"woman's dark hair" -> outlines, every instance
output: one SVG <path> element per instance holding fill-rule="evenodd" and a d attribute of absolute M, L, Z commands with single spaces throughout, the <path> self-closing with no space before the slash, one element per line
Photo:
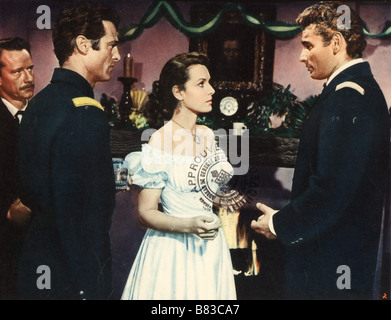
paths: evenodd
<path fill-rule="evenodd" d="M 178 104 L 178 101 L 173 94 L 172 88 L 177 85 L 181 90 L 185 90 L 185 84 L 189 79 L 189 67 L 193 65 L 203 65 L 208 67 L 209 60 L 206 54 L 198 52 L 191 52 L 189 53 L 181 53 L 170 59 L 164 66 L 161 72 L 159 80 L 154 82 L 152 90 L 143 112 L 148 124 L 152 128 L 159 128 L 164 125 L 164 121 L 168 121 L 172 118 L 174 111 Z"/>
<path fill-rule="evenodd" d="M 76 42 L 76 38 L 81 34 L 91 41 L 93 50 L 99 50 L 100 40 L 105 34 L 104 27 L 102 21 L 109 21 L 113 23 L 118 30 L 119 24 L 119 15 L 114 11 L 99 4 L 85 3 L 80 3 L 76 6 L 66 8 L 62 10 L 58 19 L 52 35 L 55 55 L 59 61 L 60 66 L 62 66 L 72 54 L 75 48 Z"/>
<path fill-rule="evenodd" d="M 350 8 L 350 28 L 338 28 L 338 20 L 343 14 L 343 12 L 337 13 L 339 7 L 345 4 L 338 1 L 322 1 L 309 7 L 302 12 L 295 21 L 303 30 L 310 25 L 313 24 L 316 26 L 314 30 L 316 34 L 322 36 L 324 45 L 328 46 L 335 32 L 340 32 L 343 36 L 347 44 L 347 52 L 350 57 L 355 58 L 360 58 L 366 46 L 366 41 L 363 32 L 364 23 L 358 15 Z"/>

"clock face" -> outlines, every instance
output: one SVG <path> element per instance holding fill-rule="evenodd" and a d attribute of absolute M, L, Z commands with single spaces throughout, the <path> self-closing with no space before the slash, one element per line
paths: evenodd
<path fill-rule="evenodd" d="M 223 98 L 220 103 L 220 109 L 221 113 L 227 116 L 231 116 L 235 114 L 237 112 L 238 108 L 238 104 L 237 100 L 233 97 L 228 96 L 228 97 Z"/>

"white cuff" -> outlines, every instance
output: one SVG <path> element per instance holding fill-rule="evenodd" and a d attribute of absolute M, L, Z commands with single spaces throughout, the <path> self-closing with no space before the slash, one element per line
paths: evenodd
<path fill-rule="evenodd" d="M 277 236 L 274 228 L 273 219 L 274 214 L 278 212 L 276 212 L 273 214 L 272 215 L 269 220 L 268 227 L 269 225 L 269 229 L 271 232 L 272 233 L 276 236 Z"/>

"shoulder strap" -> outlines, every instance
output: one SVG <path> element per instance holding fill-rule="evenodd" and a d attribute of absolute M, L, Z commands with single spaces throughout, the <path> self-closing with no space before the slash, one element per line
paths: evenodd
<path fill-rule="evenodd" d="M 101 104 L 97 101 L 89 97 L 80 97 L 72 99 L 73 102 L 76 107 L 93 106 L 98 108 L 104 111 L 104 109 Z"/>
<path fill-rule="evenodd" d="M 357 91 L 362 95 L 366 94 L 365 93 L 365 91 L 361 86 L 354 82 L 348 81 L 342 83 L 338 85 L 337 84 L 335 91 L 337 91 L 343 88 L 349 88 L 353 89 Z"/>

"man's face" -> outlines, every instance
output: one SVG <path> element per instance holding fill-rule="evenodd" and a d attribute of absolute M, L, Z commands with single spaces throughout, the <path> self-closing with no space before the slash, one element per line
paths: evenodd
<path fill-rule="evenodd" d="M 0 95 L 18 108 L 22 108 L 26 103 L 27 99 L 33 98 L 34 90 L 34 80 L 33 65 L 31 57 L 27 50 L 16 51 L 16 50 L 9 51 L 3 49 L 0 59 L 3 65 L 1 69 L 0 82 Z"/>
<path fill-rule="evenodd" d="M 240 45 L 238 40 L 226 40 L 223 45 L 223 52 L 227 63 L 232 64 L 236 64 L 238 61 L 239 56 L 240 52 Z"/>
<path fill-rule="evenodd" d="M 120 60 L 120 57 L 117 45 L 118 45 L 118 40 L 117 31 L 113 23 L 108 21 L 103 21 L 104 31 L 105 29 L 105 35 L 100 39 L 100 43 L 99 50 L 89 50 L 87 60 L 88 58 L 88 65 L 87 67 L 88 71 L 87 80 L 94 86 L 96 82 L 102 82 L 110 80 L 112 75 L 112 72 L 116 63 Z"/>
<path fill-rule="evenodd" d="M 323 38 L 315 33 L 314 29 L 316 25 L 311 25 L 303 30 L 302 37 L 302 49 L 299 61 L 305 64 L 307 68 L 310 73 L 311 78 L 318 80 L 327 79 L 335 71 L 337 63 L 335 55 L 334 56 L 331 42 L 328 46 L 324 46 Z"/>

